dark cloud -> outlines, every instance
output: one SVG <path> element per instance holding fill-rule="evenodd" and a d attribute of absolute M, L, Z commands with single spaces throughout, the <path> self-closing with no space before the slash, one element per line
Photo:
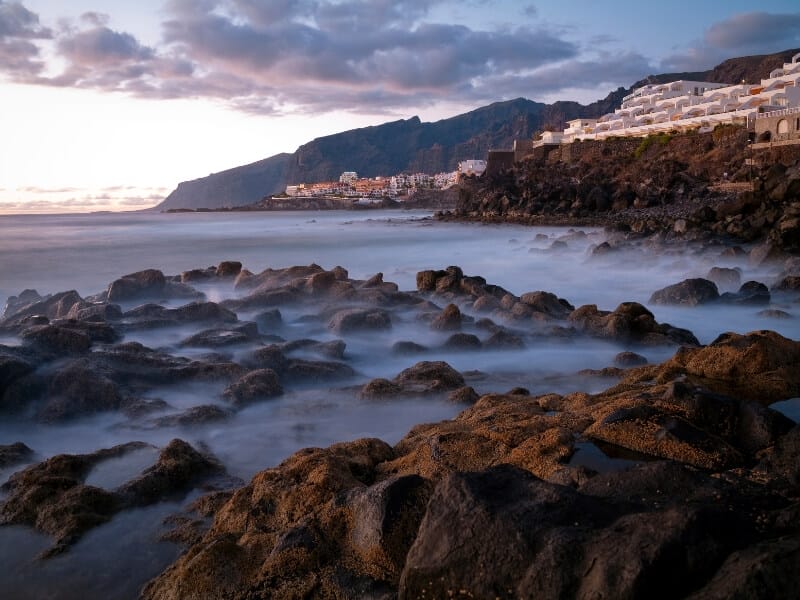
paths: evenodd
<path fill-rule="evenodd" d="M 52 32 L 40 24 L 38 16 L 19 3 L 0 0 L 0 72 L 10 73 L 11 75 L 24 77 L 30 74 L 39 74 L 44 68 L 44 64 L 40 57 L 40 48 L 34 41 L 52 38 Z"/>
<path fill-rule="evenodd" d="M 752 12 L 733 15 L 729 18 L 714 24 L 705 31 L 703 38 L 685 50 L 666 57 L 662 62 L 663 69 L 670 71 L 683 71 L 704 70 L 712 67 L 734 54 L 743 55 L 769 53 L 800 46 L 800 13 L 774 14 L 763 12 Z"/>

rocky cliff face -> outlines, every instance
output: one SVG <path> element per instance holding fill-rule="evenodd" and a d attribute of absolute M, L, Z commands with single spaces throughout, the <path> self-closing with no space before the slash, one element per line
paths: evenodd
<path fill-rule="evenodd" d="M 618 107 L 631 88 L 619 88 L 604 98 L 588 105 L 567 101 L 561 101 L 548 105 L 521 98 L 492 104 L 458 116 L 432 123 L 424 123 L 417 117 L 349 131 L 316 139 L 301 146 L 294 154 L 279 154 L 261 161 L 180 184 L 157 208 L 163 210 L 182 208 L 215 208 L 241 206 L 257 202 L 265 196 L 281 191 L 288 183 L 315 182 L 336 179 L 343 171 L 354 170 L 367 177 L 404 172 L 437 172 L 454 170 L 461 159 L 485 157 L 490 148 L 510 148 L 515 139 L 531 137 L 536 131 L 562 129 L 567 120 L 582 117 L 598 117 Z M 756 81 L 791 58 L 799 50 L 788 50 L 777 54 L 730 59 L 705 72 L 652 75 L 635 83 L 633 88 L 647 83 L 669 81 L 683 78 L 724 82 Z"/>

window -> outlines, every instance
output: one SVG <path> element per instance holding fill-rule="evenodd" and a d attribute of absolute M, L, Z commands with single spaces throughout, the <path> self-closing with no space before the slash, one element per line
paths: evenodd
<path fill-rule="evenodd" d="M 777 125 L 777 134 L 780 135 L 788 134 L 789 130 L 789 125 L 787 119 L 781 119 Z"/>
<path fill-rule="evenodd" d="M 797 117 L 795 123 L 795 131 L 800 131 L 800 117 Z"/>

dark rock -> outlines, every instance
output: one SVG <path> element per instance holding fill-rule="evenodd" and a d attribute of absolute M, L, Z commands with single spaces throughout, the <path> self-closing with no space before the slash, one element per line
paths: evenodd
<path fill-rule="evenodd" d="M 439 315 L 434 318 L 430 325 L 432 329 L 442 331 L 456 331 L 460 329 L 462 324 L 462 314 L 458 307 L 454 304 L 448 304 Z"/>
<path fill-rule="evenodd" d="M 248 373 L 227 387 L 222 395 L 229 401 L 235 405 L 240 406 L 246 405 L 257 401 L 274 397 L 283 394 L 283 389 L 281 386 L 276 372 L 270 369 L 259 369 Z"/>
<path fill-rule="evenodd" d="M 60 421 L 118 409 L 122 400 L 122 396 L 116 384 L 88 361 L 81 360 L 73 362 L 57 372 L 50 383 L 46 402 L 39 412 L 39 419 L 47 422 Z"/>
<path fill-rule="evenodd" d="M 762 317 L 778 319 L 790 319 L 794 318 L 791 314 L 785 311 L 778 309 L 766 309 L 758 312 L 757 314 Z"/>
<path fill-rule="evenodd" d="M 283 325 L 282 315 L 278 309 L 270 309 L 272 310 L 263 311 L 256 315 L 254 319 L 259 329 L 263 333 L 267 333 L 279 328 Z"/>
<path fill-rule="evenodd" d="M 92 304 L 88 306 L 82 307 L 80 303 L 75 303 L 66 316 L 67 319 L 74 319 L 80 321 L 113 321 L 121 319 L 123 314 L 118 304 L 114 304 L 102 303 Z"/>
<path fill-rule="evenodd" d="M 649 301 L 652 304 L 657 304 L 694 306 L 715 301 L 719 298 L 719 293 L 715 284 L 711 281 L 705 279 L 697 278 L 695 279 L 688 279 L 676 284 L 661 289 L 653 293 Z"/>
<path fill-rule="evenodd" d="M 474 404 L 480 397 L 474 389 L 470 386 L 464 386 L 454 390 L 448 394 L 447 399 L 451 402 L 463 404 Z"/>
<path fill-rule="evenodd" d="M 278 346 L 270 345 L 256 350 L 248 357 L 243 361 L 247 365 L 262 369 L 270 369 L 278 373 L 284 373 L 289 365 L 289 360 Z"/>
<path fill-rule="evenodd" d="M 403 391 L 401 386 L 393 382 L 383 378 L 377 378 L 372 380 L 363 386 L 360 391 L 359 396 L 366 399 L 378 399 L 400 395 Z"/>
<path fill-rule="evenodd" d="M 27 361 L 12 355 L 0 354 L 0 401 L 6 391 L 12 383 L 29 374 L 34 370 L 33 365 Z"/>
<path fill-rule="evenodd" d="M 62 355 L 83 353 L 88 351 L 91 345 L 91 340 L 87 334 L 73 329 L 51 325 L 37 325 L 24 330 L 20 336 L 25 342 L 44 352 Z"/>
<path fill-rule="evenodd" d="M 564 319 L 575 309 L 570 303 L 563 299 L 559 299 L 555 294 L 543 291 L 537 291 L 524 294 L 520 297 L 520 301 L 524 304 L 529 306 L 537 312 L 542 313 L 557 319 Z"/>
<path fill-rule="evenodd" d="M 22 323 L 25 318 L 40 315 L 52 319 L 65 317 L 76 303 L 80 303 L 84 301 L 77 292 L 73 290 L 60 293 L 42 298 L 32 290 L 26 290 L 25 298 L 21 300 L 22 294 L 17 301 L 7 305 L 4 315 L 3 324 Z"/>
<path fill-rule="evenodd" d="M 161 295 L 166 285 L 166 279 L 161 271 L 153 269 L 149 269 L 124 276 L 111 283 L 108 288 L 107 297 L 109 302 L 126 302 L 136 300 L 147 297 L 155 297 Z"/>
<path fill-rule="evenodd" d="M 480 339 L 476 336 L 472 334 L 462 333 L 454 333 L 444 343 L 443 348 L 449 350 L 468 350 L 472 351 L 481 349 L 482 345 Z"/>
<path fill-rule="evenodd" d="M 512 396 L 529 396 L 530 392 L 527 388 L 521 387 L 515 387 L 507 392 L 507 395 Z"/>
<path fill-rule="evenodd" d="M 333 361 L 315 361 L 296 359 L 290 359 L 285 370 L 285 376 L 291 380 L 306 383 L 350 378 L 355 375 L 355 371 L 348 365 L 344 363 Z"/>
<path fill-rule="evenodd" d="M 640 304 L 633 302 L 627 302 L 619 305 L 613 312 L 599 311 L 595 305 L 586 305 L 578 308 L 569 315 L 568 321 L 578 329 L 596 337 L 615 340 L 625 343 L 634 342 L 647 345 L 670 344 L 699 345 L 698 341 L 691 332 L 664 324 L 657 323 L 652 313 Z"/>
<path fill-rule="evenodd" d="M 726 293 L 719 297 L 719 301 L 727 304 L 744 305 L 760 305 L 769 304 L 771 300 L 770 292 L 764 284 L 754 281 L 749 281 L 742 285 L 737 293 Z"/>
<path fill-rule="evenodd" d="M 502 329 L 500 329 L 492 333 L 490 337 L 486 339 L 483 345 L 486 349 L 499 350 L 512 350 L 524 348 L 525 345 L 521 337 Z"/>
<path fill-rule="evenodd" d="M 445 362 L 441 361 L 422 361 L 402 371 L 393 381 L 398 384 L 406 390 L 420 392 L 434 392 L 454 390 L 465 385 L 462 375 Z"/>
<path fill-rule="evenodd" d="M 800 276 L 791 276 L 791 275 L 782 278 L 779 282 L 775 284 L 772 288 L 775 291 L 800 291 Z"/>
<path fill-rule="evenodd" d="M 148 421 L 148 425 L 155 427 L 188 427 L 210 423 L 215 423 L 226 420 L 231 417 L 231 412 L 215 405 L 201 405 L 186 410 L 178 414 L 161 416 Z"/>
<path fill-rule="evenodd" d="M 0 445 L 0 469 L 4 469 L 11 466 L 30 461 L 34 455 L 33 450 L 23 443 L 17 442 L 9 445 Z"/>
<path fill-rule="evenodd" d="M 58 319 L 52 321 L 50 325 L 59 327 L 77 332 L 86 334 L 89 338 L 91 342 L 96 342 L 110 344 L 119 340 L 121 336 L 112 326 L 105 322 L 84 321 L 73 319 Z"/>
<path fill-rule="evenodd" d="M 205 269 L 195 269 L 182 272 L 180 278 L 181 283 L 206 282 L 216 276 L 216 269 L 212 267 Z"/>
<path fill-rule="evenodd" d="M 634 367 L 648 364 L 647 358 L 639 354 L 629 351 L 625 351 L 617 354 L 614 358 L 614 365 L 621 367 Z"/>
<path fill-rule="evenodd" d="M 409 341 L 399 341 L 392 345 L 392 353 L 396 355 L 411 355 L 425 352 L 429 349 L 422 345 Z"/>
<path fill-rule="evenodd" d="M 258 338 L 243 331 L 235 329 L 219 329 L 215 328 L 202 331 L 195 334 L 181 341 L 180 345 L 184 347 L 197 347 L 218 348 L 252 343 Z"/>
<path fill-rule="evenodd" d="M 340 335 L 365 331 L 386 330 L 391 328 L 391 319 L 389 313 L 380 309 L 361 309 L 356 308 L 339 311 L 332 316 L 328 324 L 328 328 Z"/>
<path fill-rule="evenodd" d="M 320 342 L 310 339 L 301 339 L 286 343 L 281 346 L 282 351 L 288 354 L 296 351 L 300 351 L 334 359 L 343 359 L 346 347 L 346 343 L 341 340 L 334 340 L 326 342 Z"/>
<path fill-rule="evenodd" d="M 223 261 L 216 267 L 216 276 L 223 278 L 230 278 L 238 276 L 242 269 L 242 263 L 237 261 Z"/>
<path fill-rule="evenodd" d="M 173 439 L 160 453 L 158 460 L 155 464 L 147 469 L 138 477 L 126 483 L 116 491 L 125 500 L 126 504 L 134 506 L 145 506 L 184 493 L 200 480 L 212 475 L 220 474 L 225 470 L 217 461 L 200 453 L 187 443 L 179 439 Z"/>

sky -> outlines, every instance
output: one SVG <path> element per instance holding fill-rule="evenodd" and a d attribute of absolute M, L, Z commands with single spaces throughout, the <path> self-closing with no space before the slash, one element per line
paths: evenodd
<path fill-rule="evenodd" d="M 442 119 L 494 102 L 519 97 L 545 102 L 563 99 L 589 103 L 653 73 L 709 69 L 726 58 L 800 48 L 800 4 L 795 0 L 673 0 L 663 3 L 623 0 L 136 0 L 0 0 L 0 214 L 142 209 L 158 204 L 179 182 L 293 150 L 318 136 L 417 115 L 427 122 Z"/>

